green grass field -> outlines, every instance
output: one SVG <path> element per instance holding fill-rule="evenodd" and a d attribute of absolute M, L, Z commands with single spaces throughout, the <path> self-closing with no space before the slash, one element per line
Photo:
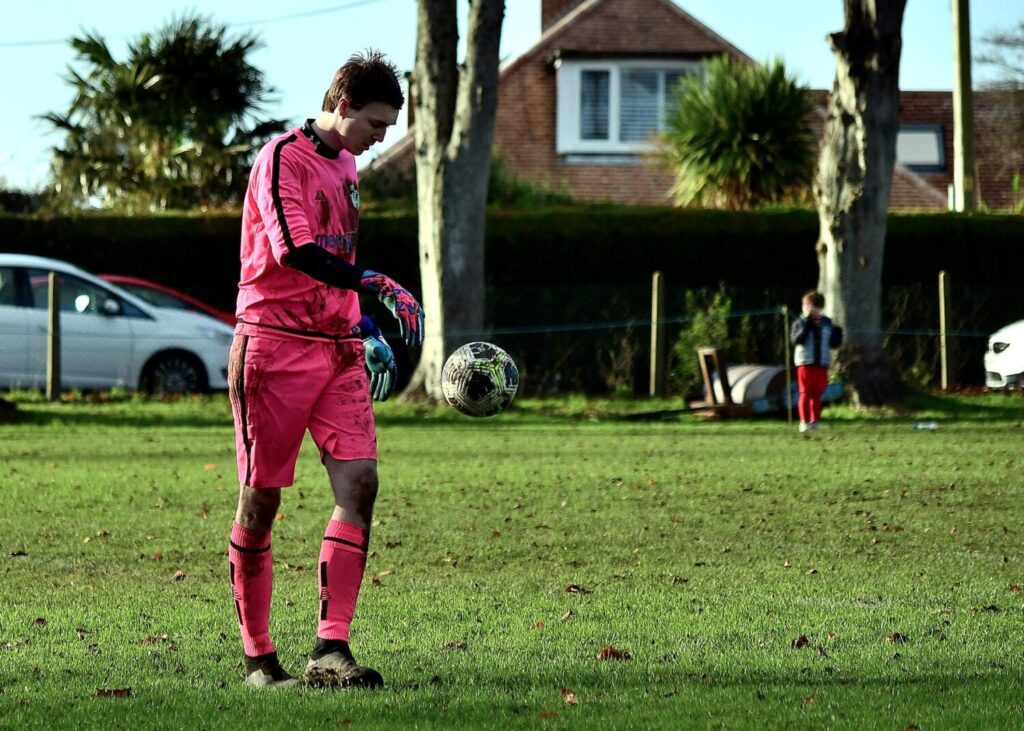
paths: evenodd
<path fill-rule="evenodd" d="M 379 410 L 381 492 L 352 644 L 359 659 L 381 670 L 389 685 L 381 692 L 298 690 L 263 693 L 243 687 L 239 639 L 226 576 L 226 543 L 237 494 L 229 407 L 224 396 L 170 403 L 116 398 L 54 404 L 17 396 L 24 422 L 0 425 L 0 464 L 4 505 L 0 526 L 0 728 L 520 728 L 681 729 L 685 728 L 1012 729 L 1024 723 L 1024 511 L 1021 450 L 1024 401 L 1011 395 L 918 399 L 907 413 L 867 416 L 834 407 L 819 438 L 807 439 L 779 420 L 700 421 L 689 416 L 649 422 L 626 417 L 658 405 L 641 402 L 533 401 L 491 420 L 473 421 L 449 411 L 388 404 Z M 286 668 L 300 671 L 315 636 L 315 563 L 332 500 L 315 451 L 307 441 L 274 534 L 275 588 L 271 630 Z M 919 418 L 938 421 L 935 431 L 911 429 Z"/>

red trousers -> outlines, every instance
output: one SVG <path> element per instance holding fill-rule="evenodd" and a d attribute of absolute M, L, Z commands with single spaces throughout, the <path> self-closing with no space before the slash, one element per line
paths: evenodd
<path fill-rule="evenodd" d="M 822 397 L 828 382 L 828 367 L 815 365 L 801 365 L 796 367 L 798 387 L 799 391 L 798 410 L 800 421 L 806 423 L 816 422 L 820 420 L 822 408 Z"/>

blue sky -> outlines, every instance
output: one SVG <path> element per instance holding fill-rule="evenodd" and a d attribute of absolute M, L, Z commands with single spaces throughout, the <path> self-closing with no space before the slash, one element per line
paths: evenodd
<path fill-rule="evenodd" d="M 193 2 L 140 3 L 117 0 L 50 0 L 46 2 L 21 2 L 5 6 L 0 32 L 0 98 L 4 99 L 4 112 L 0 117 L 0 180 L 7 185 L 31 189 L 40 186 L 46 178 L 50 147 L 61 142 L 35 115 L 65 110 L 72 93 L 63 76 L 74 58 L 65 39 L 85 31 L 96 31 L 107 40 L 116 58 L 124 58 L 126 41 L 199 7 Z M 296 121 L 315 114 L 334 71 L 351 52 L 368 47 L 381 48 L 403 70 L 411 70 L 414 59 L 416 0 L 321 0 L 287 3 L 252 0 L 220 0 L 199 11 L 237 32 L 255 31 L 266 45 L 251 57 L 278 93 L 267 114 Z M 675 0 L 679 6 L 756 60 L 780 57 L 801 82 L 815 88 L 830 88 L 835 66 L 824 36 L 843 27 L 842 0 Z M 952 89 L 950 0 L 909 0 L 903 28 L 902 89 Z M 507 0 L 501 52 L 504 61 L 515 57 L 535 43 L 540 36 L 540 0 Z M 1023 0 L 971 0 L 971 27 L 975 53 L 984 34 L 1013 28 L 1024 19 Z M 984 67 L 974 66 L 975 85 L 991 77 Z M 385 147 L 404 132 L 404 122 L 390 132 Z"/>

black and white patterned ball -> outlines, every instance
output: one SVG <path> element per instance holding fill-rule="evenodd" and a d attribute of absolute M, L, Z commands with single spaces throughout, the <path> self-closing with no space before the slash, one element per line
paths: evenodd
<path fill-rule="evenodd" d="M 464 414 L 474 417 L 486 417 L 496 414 L 509 405 L 515 397 L 519 382 L 519 373 L 516 364 L 506 351 L 495 345 L 485 342 L 471 342 L 460 347 L 449 356 L 442 370 L 442 392 L 448 403 Z"/>

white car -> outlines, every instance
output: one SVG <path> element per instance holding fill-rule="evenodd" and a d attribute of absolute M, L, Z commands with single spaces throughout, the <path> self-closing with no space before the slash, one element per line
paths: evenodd
<path fill-rule="evenodd" d="M 1024 320 L 1020 320 L 998 330 L 989 337 L 987 350 L 984 357 L 986 387 L 993 389 L 1010 389 L 1024 387 Z"/>
<path fill-rule="evenodd" d="M 46 386 L 49 283 L 51 271 L 59 274 L 59 304 L 61 385 L 84 389 L 106 389 L 116 386 L 156 393 L 186 393 L 227 389 L 227 364 L 233 332 L 230 326 L 199 314 L 155 307 L 122 289 L 68 263 L 54 259 L 18 254 L 0 254 L 0 388 L 40 388 Z"/>

